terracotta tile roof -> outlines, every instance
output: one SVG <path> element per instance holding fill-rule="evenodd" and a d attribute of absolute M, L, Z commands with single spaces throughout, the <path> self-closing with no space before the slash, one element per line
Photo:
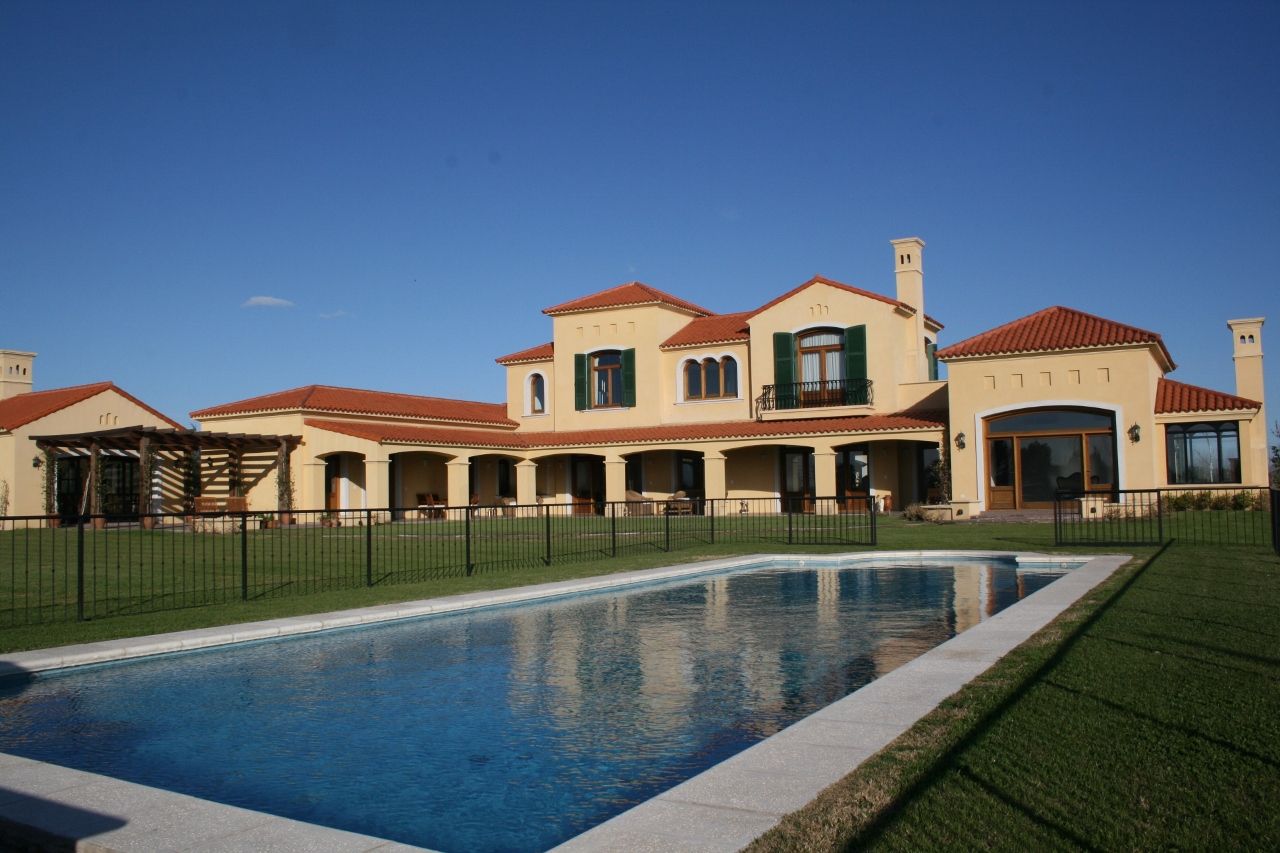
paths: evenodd
<path fill-rule="evenodd" d="M 745 341 L 750 339 L 749 330 L 746 321 L 750 311 L 695 318 L 661 344 L 660 348 L 664 349 L 706 344 Z"/>
<path fill-rule="evenodd" d="M 522 450 L 544 448 L 687 441 L 828 434 L 844 434 L 944 428 L 944 417 L 937 413 L 916 413 L 775 421 L 739 421 L 723 423 L 677 424 L 644 427 L 556 432 L 511 433 L 374 423 L 355 423 L 308 419 L 303 423 L 316 428 L 380 442 L 431 444 L 451 446 L 476 446 Z"/>
<path fill-rule="evenodd" d="M 190 416 L 196 419 L 219 416 L 295 409 L 404 417 L 489 424 L 511 427 L 518 425 L 507 417 L 505 404 L 468 401 L 319 385 L 310 385 L 212 407 L 192 412 Z"/>
<path fill-rule="evenodd" d="M 554 346 L 553 341 L 494 359 L 497 363 L 506 365 L 527 362 L 551 360 L 554 354 Z"/>
<path fill-rule="evenodd" d="M 315 428 L 377 442 L 435 444 L 449 446 L 487 447 L 522 450 L 526 447 L 523 435 L 508 431 L 416 426 L 388 423 L 367 423 L 305 418 L 303 424 Z"/>
<path fill-rule="evenodd" d="M 753 317 L 810 287 L 818 284 L 822 284 L 882 302 L 895 307 L 910 308 L 906 304 L 886 296 L 832 280 L 822 276 L 814 276 L 814 277 L 748 313 L 748 317 Z"/>
<path fill-rule="evenodd" d="M 597 309 L 650 304 L 663 304 L 705 316 L 713 313 L 694 304 L 637 281 L 633 281 L 544 309 L 543 314 L 552 315 Z"/>
<path fill-rule="evenodd" d="M 0 429 L 11 431 L 53 413 L 107 391 L 113 391 L 174 427 L 181 428 L 179 424 L 109 381 L 57 389 L 28 392 L 0 402 Z"/>
<path fill-rule="evenodd" d="M 943 359 L 974 356 L 1051 351 L 1120 345 L 1153 344 L 1158 347 L 1170 370 L 1175 366 L 1159 334 L 1062 306 L 1053 306 L 982 333 L 939 350 L 937 356 Z"/>
<path fill-rule="evenodd" d="M 1156 414 L 1190 413 L 1196 412 L 1248 410 L 1261 408 L 1260 402 L 1201 387 L 1161 378 L 1158 383 L 1154 410 Z"/>

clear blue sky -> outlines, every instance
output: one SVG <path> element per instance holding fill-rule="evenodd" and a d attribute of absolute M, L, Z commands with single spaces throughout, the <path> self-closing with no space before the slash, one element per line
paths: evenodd
<path fill-rule="evenodd" d="M 944 345 L 1052 304 L 1064 304 L 1163 333 L 1184 381 L 1234 391 L 1227 318 L 1268 315 L 1270 415 L 1280 414 L 1280 2 L 927 3 L 57 2 L 2 0 L 0 17 L 0 347 L 35 350 L 38 388 L 110 379 L 183 422 L 192 409 L 313 382 L 498 401 L 504 392 L 497 356 L 550 339 L 545 306 L 636 278 L 721 312 L 753 308 L 816 273 L 892 294 L 891 237 L 924 237 L 927 310 L 947 324 Z M 252 297 L 272 297 L 292 305 L 245 307 Z"/>

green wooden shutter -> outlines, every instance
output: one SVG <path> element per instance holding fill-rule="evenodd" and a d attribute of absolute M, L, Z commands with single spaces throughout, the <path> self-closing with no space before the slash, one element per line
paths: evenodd
<path fill-rule="evenodd" d="M 790 409 L 796 407 L 795 379 L 795 335 L 787 332 L 775 332 L 773 336 L 774 358 L 775 408 L 780 409 Z"/>
<path fill-rule="evenodd" d="M 867 405 L 869 396 L 867 385 L 867 350 L 865 325 L 846 327 L 845 334 L 845 361 L 846 403 L 852 405 Z"/>
<path fill-rule="evenodd" d="M 575 354 L 574 358 L 575 378 L 575 408 L 579 411 L 586 410 L 589 406 L 588 356 L 584 354 Z"/>
<path fill-rule="evenodd" d="M 635 349 L 621 350 L 621 364 L 623 391 L 623 398 L 622 402 L 624 407 L 635 407 L 636 401 Z"/>
<path fill-rule="evenodd" d="M 928 376 L 929 380 L 934 381 L 939 378 L 939 372 L 938 361 L 936 353 L 937 349 L 937 344 L 926 340 L 925 346 L 926 354 L 928 361 Z"/>

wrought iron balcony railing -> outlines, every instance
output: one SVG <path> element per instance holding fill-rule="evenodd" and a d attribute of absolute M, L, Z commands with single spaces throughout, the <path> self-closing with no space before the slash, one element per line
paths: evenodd
<path fill-rule="evenodd" d="M 764 386 L 763 392 L 756 400 L 758 411 L 818 408 L 838 406 L 869 405 L 873 403 L 872 379 L 836 380 L 769 385 Z"/>

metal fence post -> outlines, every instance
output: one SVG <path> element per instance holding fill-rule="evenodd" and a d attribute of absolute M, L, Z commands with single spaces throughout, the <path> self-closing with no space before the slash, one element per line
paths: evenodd
<path fill-rule="evenodd" d="M 465 534 L 465 551 L 466 573 L 469 577 L 473 572 L 472 553 L 472 507 L 468 504 L 464 509 L 465 526 L 464 530 Z"/>
<path fill-rule="evenodd" d="M 788 503 L 785 508 L 786 509 L 788 525 L 788 531 L 787 544 L 793 544 L 793 518 L 794 514 L 790 503 Z"/>
<path fill-rule="evenodd" d="M 366 525 L 366 586 L 372 587 L 373 583 L 372 560 L 372 511 L 366 508 L 366 515 L 365 519 Z"/>
<path fill-rule="evenodd" d="M 1162 492 L 1157 490 L 1156 497 L 1158 535 L 1157 544 L 1164 544 L 1163 521 Z"/>
<path fill-rule="evenodd" d="M 671 513 L 670 506 L 664 507 L 664 521 L 665 543 L 665 551 L 669 553 L 671 549 L 670 536 L 670 525 Z"/>
<path fill-rule="evenodd" d="M 248 568 L 247 511 L 240 513 L 241 539 L 241 594 L 242 600 L 247 600 L 248 596 Z"/>
<path fill-rule="evenodd" d="M 85 599 L 84 528 L 85 517 L 81 514 L 78 518 L 77 527 L 77 621 L 84 621 Z"/>
<path fill-rule="evenodd" d="M 611 522 L 611 556 L 617 558 L 617 541 L 616 516 L 617 504 L 615 502 L 610 504 Z"/>
<path fill-rule="evenodd" d="M 704 502 L 709 515 L 709 538 L 710 544 L 715 544 L 715 509 L 716 499 L 711 499 Z"/>
<path fill-rule="evenodd" d="M 544 563 L 549 566 L 552 560 L 551 524 L 550 509 L 550 505 L 543 505 L 545 540 L 545 550 Z"/>
<path fill-rule="evenodd" d="M 868 513 L 870 517 L 870 529 L 871 535 L 870 540 L 870 544 L 874 546 L 878 544 L 877 519 L 877 515 L 874 500 L 869 495 L 867 499 L 868 505 Z"/>

